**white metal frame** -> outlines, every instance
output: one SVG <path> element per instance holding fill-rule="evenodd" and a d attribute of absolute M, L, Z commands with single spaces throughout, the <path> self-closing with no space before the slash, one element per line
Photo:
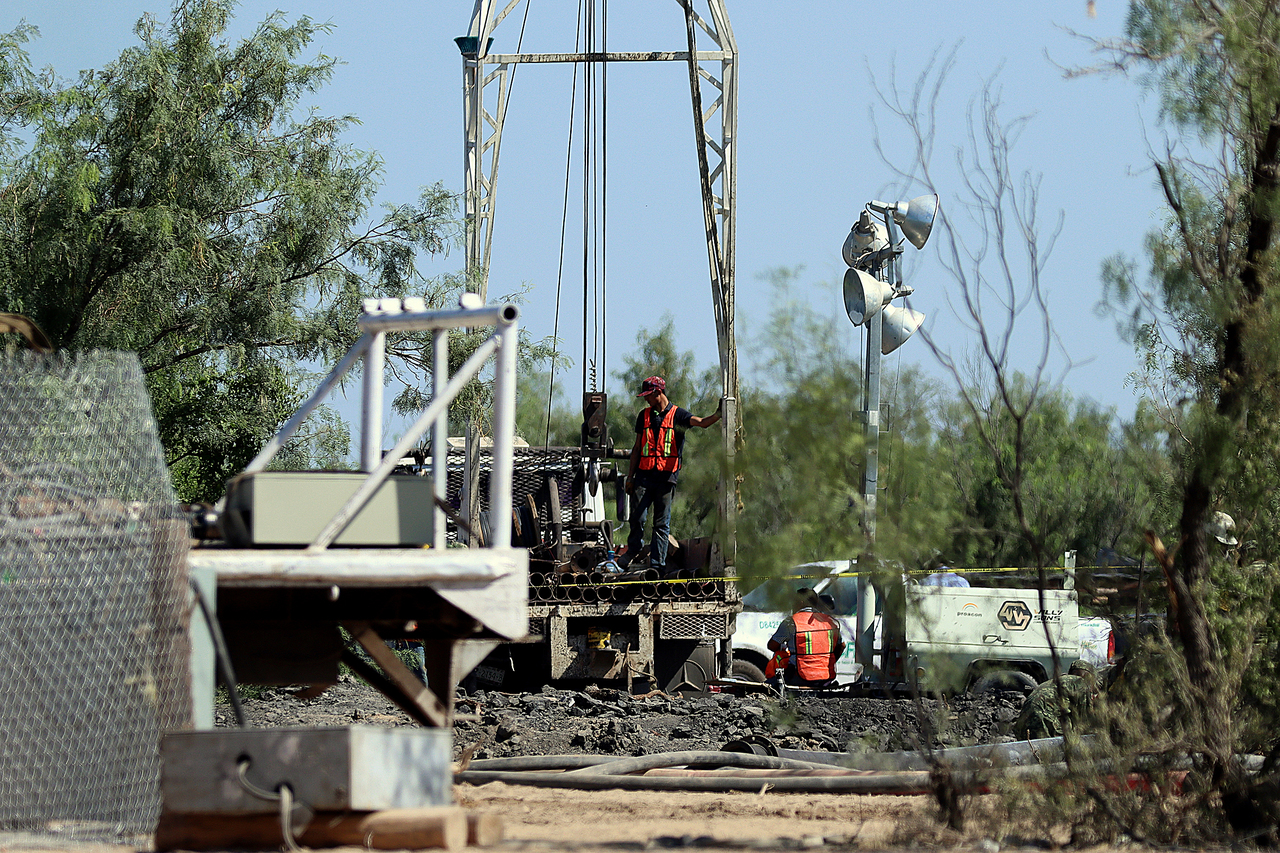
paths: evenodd
<path fill-rule="evenodd" d="M 465 385 L 478 374 L 491 356 L 496 356 L 494 375 L 494 425 L 492 471 L 490 477 L 491 548 L 510 549 L 510 524 L 502 521 L 511 517 L 518 308 L 511 304 L 428 312 L 422 299 L 366 300 L 358 324 L 363 334 L 307 400 L 245 469 L 245 473 L 261 472 L 360 357 L 365 361 L 362 402 L 362 470 L 369 475 L 305 550 L 313 554 L 326 550 L 368 502 L 403 457 L 412 449 L 429 427 L 432 431 L 433 492 L 440 501 L 445 499 L 447 481 L 446 456 L 448 406 Z M 390 452 L 382 456 L 382 390 L 386 332 L 429 331 L 433 333 L 433 396 L 431 402 Z M 449 329 L 494 326 L 494 333 L 479 346 L 451 378 L 448 373 Z M 442 511 L 437 504 L 432 507 L 432 546 L 437 549 L 445 548 L 446 526 Z"/>

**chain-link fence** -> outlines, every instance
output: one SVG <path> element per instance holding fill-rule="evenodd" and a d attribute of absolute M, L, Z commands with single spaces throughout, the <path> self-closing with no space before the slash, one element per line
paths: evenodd
<path fill-rule="evenodd" d="M 152 833 L 159 813 L 159 733 L 191 720 L 186 567 L 187 528 L 172 491 L 138 361 L 131 354 L 93 353 L 74 357 L 0 354 L 0 830 L 54 833 L 71 839 L 136 841 L 135 835 Z"/>

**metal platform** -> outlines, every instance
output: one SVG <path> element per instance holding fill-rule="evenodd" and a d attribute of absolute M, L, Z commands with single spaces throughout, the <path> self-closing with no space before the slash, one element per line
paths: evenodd
<path fill-rule="evenodd" d="M 212 570 L 217 582 L 217 618 L 238 682 L 326 686 L 337 682 L 339 661 L 344 661 L 425 726 L 449 727 L 456 684 L 499 642 L 524 638 L 528 627 L 528 558 L 523 549 L 328 549 L 323 551 L 246 549 L 207 547 L 191 551 L 187 560 L 192 568 Z M 418 640 L 424 645 L 428 678 L 425 686 L 386 645 L 386 640 Z M 376 661 L 381 672 L 348 648 L 342 628 Z"/>

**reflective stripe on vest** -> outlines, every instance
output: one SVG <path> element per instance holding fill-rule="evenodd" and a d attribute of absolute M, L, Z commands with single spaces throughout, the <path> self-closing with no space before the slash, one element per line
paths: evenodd
<path fill-rule="evenodd" d="M 764 672 L 766 679 L 774 678 L 778 673 L 785 670 L 790 658 L 790 653 L 786 648 L 780 648 L 769 661 Z"/>
<path fill-rule="evenodd" d="M 836 656 L 834 652 L 838 628 L 831 618 L 819 612 L 804 611 L 792 614 L 796 632 L 796 656 L 795 665 L 797 672 L 802 679 L 809 681 L 827 680 L 835 677 Z"/>
<path fill-rule="evenodd" d="M 680 463 L 676 441 L 674 422 L 676 406 L 670 405 L 660 423 L 655 426 L 653 422 L 653 411 L 650 407 L 643 411 L 643 424 L 639 466 L 639 470 L 669 473 L 677 471 Z"/>

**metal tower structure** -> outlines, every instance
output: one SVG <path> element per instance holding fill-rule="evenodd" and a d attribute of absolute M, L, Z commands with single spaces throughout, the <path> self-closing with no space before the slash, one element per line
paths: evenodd
<path fill-rule="evenodd" d="M 725 564 L 734 564 L 734 524 L 737 502 L 734 458 L 739 439 L 738 379 L 734 323 L 736 202 L 737 48 L 723 0 L 674 0 L 684 15 L 687 37 L 684 49 L 626 52 L 490 54 L 494 33 L 507 17 L 529 0 L 476 0 L 467 36 L 457 39 L 463 57 L 464 85 L 466 250 L 469 276 L 476 291 L 487 301 L 487 285 L 496 203 L 496 188 L 506 103 L 512 71 L 517 64 L 570 63 L 683 62 L 688 65 L 693 116 L 723 392 L 724 451 L 727 464 L 720 491 L 720 516 Z"/>

